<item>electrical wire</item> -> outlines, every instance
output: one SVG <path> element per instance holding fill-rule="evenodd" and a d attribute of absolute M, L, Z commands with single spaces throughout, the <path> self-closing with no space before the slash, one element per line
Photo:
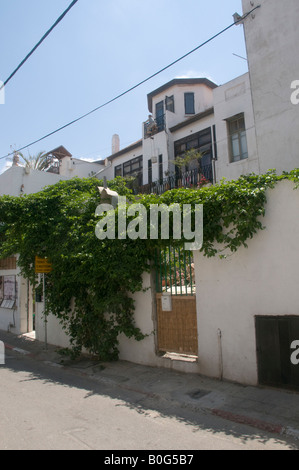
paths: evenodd
<path fill-rule="evenodd" d="M 0 88 L 0 92 L 4 86 L 5 87 L 8 83 L 18 71 L 25 63 L 36 50 L 42 43 L 53 30 L 62 20 L 71 9 L 78 1 L 79 0 L 73 0 L 71 4 L 69 6 L 60 16 L 51 27 L 34 47 L 21 62 L 17 67 L 3 83 Z"/>
<path fill-rule="evenodd" d="M 108 105 L 126 95 L 171 67 L 179 62 L 185 58 L 214 40 L 215 39 L 223 34 L 234 26 L 241 23 L 239 19 L 199 45 L 182 56 L 151 75 L 130 88 L 111 99 L 100 105 L 88 112 L 75 119 L 51 132 L 36 140 L 0 158 L 0 160 L 4 159 L 10 156 L 46 139 L 51 136 L 76 123 Z M 258 5 L 242 17 L 242 22 L 252 13 L 257 9 L 261 7 L 261 5 Z"/>

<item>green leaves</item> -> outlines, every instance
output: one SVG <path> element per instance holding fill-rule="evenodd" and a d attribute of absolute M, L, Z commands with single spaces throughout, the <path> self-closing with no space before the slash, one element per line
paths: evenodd
<path fill-rule="evenodd" d="M 46 188 L 38 193 L 21 197 L 0 197 L 0 258 L 19 253 L 19 263 L 22 272 L 33 284 L 37 283 L 34 267 L 34 256 L 48 257 L 54 269 L 47 277 L 47 310 L 58 317 L 71 338 L 74 354 L 79 354 L 83 347 L 101 359 L 116 359 L 118 355 L 118 335 L 122 333 L 137 340 L 144 338 L 143 333 L 134 325 L 134 302 L 131 294 L 142 290 L 142 276 L 145 271 L 149 271 L 156 249 L 171 244 L 178 246 L 183 244 L 185 240 L 172 240 L 172 233 L 170 229 L 170 240 L 130 240 L 99 240 L 95 235 L 95 229 L 98 219 L 95 215 L 95 209 L 101 203 L 98 188 L 102 183 L 95 178 L 83 179 L 74 178 Z M 185 204 L 204 204 L 204 234 L 202 252 L 209 257 L 219 254 L 224 257 L 224 251 L 234 252 L 241 246 L 247 246 L 247 242 L 259 230 L 263 229 L 261 218 L 265 214 L 266 192 L 282 179 L 289 179 L 299 185 L 299 170 L 278 177 L 273 170 L 264 175 L 245 175 L 234 181 L 222 181 L 216 185 L 193 190 L 187 189 L 170 190 L 162 195 L 141 195 L 135 199 L 125 180 L 119 177 L 107 183 L 109 187 L 132 201 L 136 200 L 145 206 L 148 214 L 151 204 L 179 204 L 181 208 Z"/>

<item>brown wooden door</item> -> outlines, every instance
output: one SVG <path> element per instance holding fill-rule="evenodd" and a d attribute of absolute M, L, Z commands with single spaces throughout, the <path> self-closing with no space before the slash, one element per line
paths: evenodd
<path fill-rule="evenodd" d="M 161 294 L 157 294 L 157 301 L 158 349 L 163 352 L 173 352 L 181 354 L 198 356 L 198 338 L 197 327 L 196 304 L 196 296 L 178 296 L 172 296 L 172 311 L 163 311 L 162 309 Z"/>

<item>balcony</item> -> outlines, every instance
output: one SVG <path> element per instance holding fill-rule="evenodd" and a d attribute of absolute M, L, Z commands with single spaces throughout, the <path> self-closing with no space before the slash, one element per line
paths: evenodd
<path fill-rule="evenodd" d="M 213 184 L 213 175 L 212 164 L 208 164 L 195 169 L 183 172 L 179 171 L 174 174 L 162 179 L 140 187 L 138 188 L 137 192 L 143 194 L 162 194 L 168 190 L 181 188 L 198 189 L 205 184 L 209 183 Z"/>
<path fill-rule="evenodd" d="M 161 115 L 163 116 L 160 116 L 155 119 L 151 118 L 144 122 L 144 139 L 149 138 L 162 131 L 165 130 L 165 115 Z"/>

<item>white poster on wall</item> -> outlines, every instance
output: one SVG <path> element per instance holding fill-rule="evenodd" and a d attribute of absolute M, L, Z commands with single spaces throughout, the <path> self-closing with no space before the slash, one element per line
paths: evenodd
<path fill-rule="evenodd" d="M 4 299 L 9 300 L 15 300 L 16 294 L 16 283 L 15 276 L 4 276 Z"/>
<path fill-rule="evenodd" d="M 12 275 L 13 276 L 3 276 L 3 283 L 2 281 L 3 289 L 3 300 L 1 304 L 2 309 L 3 308 L 13 308 L 14 305 L 16 300 L 16 276 Z"/>

